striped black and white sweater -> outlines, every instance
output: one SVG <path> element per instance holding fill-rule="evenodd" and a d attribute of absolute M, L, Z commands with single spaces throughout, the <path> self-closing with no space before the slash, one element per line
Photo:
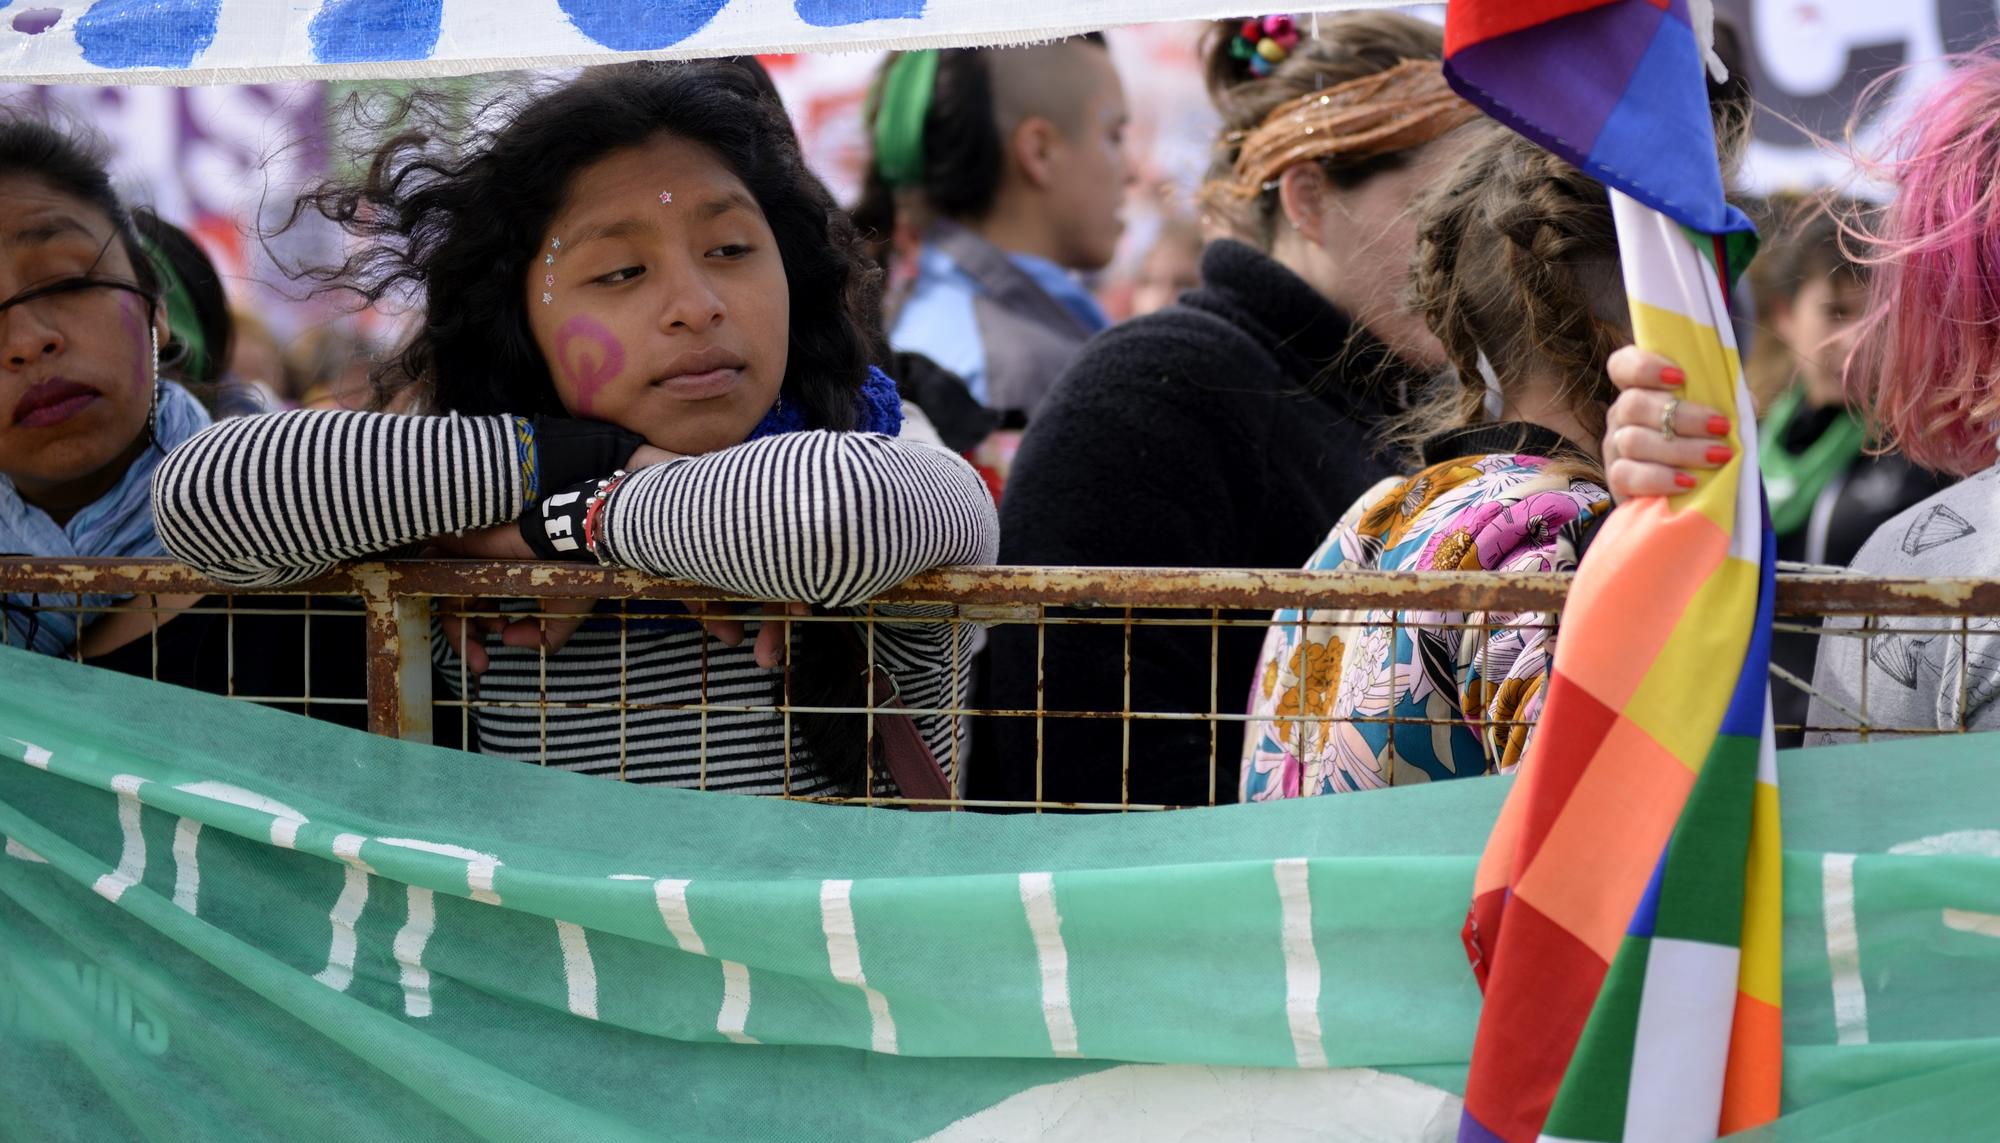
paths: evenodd
<path fill-rule="evenodd" d="M 643 469 L 618 486 L 605 504 L 603 549 L 617 565 L 756 597 L 848 608 L 916 573 L 941 566 L 992 562 L 997 552 L 997 516 L 984 485 L 969 464 L 943 449 L 876 434 L 809 431 L 772 437 Z M 192 439 L 161 464 L 153 488 L 158 531 L 170 554 L 221 582 L 277 588 L 307 580 L 336 564 L 452 533 L 512 522 L 522 515 L 527 496 L 511 418 L 304 411 L 224 421 Z M 773 707 L 781 702 L 782 676 L 754 663 L 755 620 L 739 646 L 729 648 L 691 622 L 651 618 L 585 625 L 556 653 L 488 644 L 491 667 L 476 680 L 475 718 L 481 751 L 590 774 L 732 792 L 813 795 L 834 792 L 794 731 L 789 750 L 780 713 L 676 709 L 695 704 Z M 963 705 L 973 639 L 947 622 L 877 623 L 873 646 L 908 708 Z M 957 718 L 917 715 L 917 726 L 948 772 L 958 757 Z M 877 616 L 940 620 L 953 614 L 947 605 L 879 605 Z M 461 677 L 455 655 L 438 640 L 451 680 Z"/>

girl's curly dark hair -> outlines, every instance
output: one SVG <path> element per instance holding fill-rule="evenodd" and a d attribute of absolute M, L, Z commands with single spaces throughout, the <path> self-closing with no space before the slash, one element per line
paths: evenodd
<path fill-rule="evenodd" d="M 752 72 L 727 62 L 642 63 L 596 69 L 556 89 L 511 93 L 466 112 L 447 94 L 423 92 L 382 103 L 350 100 L 356 123 L 388 138 L 372 152 L 358 181 L 329 181 L 299 198 L 280 231 L 316 212 L 363 241 L 340 265 L 303 268 L 295 273 L 324 290 L 352 292 L 367 303 L 414 298 L 423 320 L 406 342 L 372 372 L 378 406 L 412 393 L 420 410 L 478 415 L 565 415 L 547 363 L 529 333 L 523 279 L 576 174 L 609 154 L 669 135 L 708 147 L 744 184 L 763 210 L 783 260 L 790 294 L 789 360 L 780 392 L 803 408 L 812 428 L 852 430 L 870 359 L 867 331 L 876 320 L 880 273 L 867 258 L 850 221 L 803 160 L 789 117 Z M 788 687 L 791 705 L 861 708 L 866 700 L 863 657 L 854 630 L 847 624 L 801 623 Z M 857 793 L 864 770 L 866 723 L 863 715 L 794 713 L 811 759 L 843 787 Z"/>
<path fill-rule="evenodd" d="M 358 124 L 390 136 L 374 151 L 360 179 L 324 183 L 298 198 L 280 231 L 317 212 L 363 242 L 343 263 L 297 271 L 324 289 L 352 292 L 369 304 L 412 295 L 421 305 L 423 324 L 373 372 L 377 399 L 383 404 L 413 388 L 423 408 L 469 414 L 564 415 L 549 369 L 530 333 L 522 284 L 549 220 L 560 210 L 575 174 L 610 154 L 667 135 L 707 146 L 743 183 L 765 212 L 785 267 L 791 300 L 790 355 L 781 393 L 802 406 L 814 428 L 852 429 L 869 359 L 864 331 L 876 272 L 826 188 L 806 166 L 788 118 L 743 69 L 723 63 L 688 62 L 598 69 L 552 91 L 511 92 L 468 112 L 448 95 L 425 91 L 391 101 L 386 112 L 357 96 L 349 105 Z"/>

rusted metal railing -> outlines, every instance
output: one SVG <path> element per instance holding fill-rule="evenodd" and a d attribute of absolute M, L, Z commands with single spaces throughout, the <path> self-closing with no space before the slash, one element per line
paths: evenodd
<path fill-rule="evenodd" d="M 1409 573 L 1101 568 L 965 568 L 925 573 L 884 593 L 873 602 L 952 604 L 955 623 L 971 631 L 1000 624 L 1093 624 L 1123 629 L 1128 662 L 1124 710 L 1076 711 L 976 709 L 960 697 L 930 715 L 1118 719 L 1125 725 L 1128 770 L 1131 726 L 1156 719 L 1208 720 L 1210 727 L 1246 716 L 1219 712 L 1238 701 L 1251 680 L 1219 678 L 1214 647 L 1225 628 L 1263 626 L 1276 609 L 1340 608 L 1463 615 L 1466 627 L 1483 626 L 1488 613 L 1559 613 L 1569 586 L 1568 576 L 1534 573 Z M 469 696 L 440 701 L 433 694 L 434 603 L 471 598 L 549 600 L 749 601 L 712 588 L 595 566 L 463 561 L 393 561 L 346 565 L 309 582 L 263 592 L 215 583 L 187 568 L 165 560 L 120 561 L 0 559 L 0 595 L 134 595 L 141 610 L 165 596 L 219 596 L 248 609 L 259 594 L 357 599 L 365 644 L 367 726 L 374 733 L 431 742 L 435 708 L 456 705 L 464 718 L 478 703 Z M 1885 620 L 1907 634 L 1911 620 L 1937 620 L 1935 631 L 1958 636 L 1961 657 L 1975 625 L 2000 615 L 2000 579 L 1901 579 L 1827 575 L 1781 575 L 1776 604 L 1784 630 L 1809 630 L 1799 621 L 1836 620 L 1824 635 L 1873 639 L 1883 634 Z M 1210 629 L 1209 712 L 1133 711 L 1130 695 L 1131 637 L 1135 627 L 1200 626 Z M 307 695 L 255 695 L 261 701 L 315 701 Z M 1878 731 L 1931 732 L 1951 728 L 1874 726 Z M 1804 686 L 1806 681 L 1781 672 L 1778 685 Z M 899 622 L 870 614 L 867 624 Z M 454 602 L 444 612 L 459 615 L 464 607 Z"/>

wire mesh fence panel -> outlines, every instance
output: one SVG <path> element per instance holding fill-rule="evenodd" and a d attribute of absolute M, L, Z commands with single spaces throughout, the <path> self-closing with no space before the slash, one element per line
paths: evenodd
<path fill-rule="evenodd" d="M 1046 568 L 962 569 L 923 575 L 860 607 L 832 610 L 729 597 L 713 589 L 590 567 L 429 560 L 351 565 L 306 584 L 259 592 L 216 585 L 171 562 L 0 560 L 0 594 L 9 602 L 0 642 L 33 644 L 38 615 L 61 611 L 81 633 L 63 657 L 351 726 L 624 781 L 862 805 L 995 810 L 1150 810 L 1235 801 L 1248 732 L 1305 756 L 1366 742 L 1385 785 L 1438 777 L 1413 755 L 1474 744 L 1484 770 L 1512 764 L 1533 721 L 1534 704 L 1495 701 L 1508 656 L 1543 632 L 1551 659 L 1567 577 L 1556 575 Z M 1784 745 L 1977 730 L 2000 689 L 2000 579 L 1927 581 L 1815 575 L 1780 578 L 1771 678 L 1778 731 Z M 1299 631 L 1285 677 L 1296 682 L 1254 713 L 1255 693 L 1276 677 L 1274 617 Z M 940 774 L 943 785 L 919 797 L 908 790 L 913 756 Z M 997 671 L 996 640 L 1023 650 Z"/>
<path fill-rule="evenodd" d="M 145 592 L 120 601 L 65 605 L 81 636 L 59 652 L 63 658 L 129 674 L 190 687 L 360 728 L 368 726 L 369 701 L 364 670 L 367 612 L 360 599 L 296 594 L 225 595 Z M 0 645 L 34 645 L 34 623 L 0 625 Z M 9 604 L 12 615 L 35 615 L 43 592 L 22 592 L 31 602 Z"/>

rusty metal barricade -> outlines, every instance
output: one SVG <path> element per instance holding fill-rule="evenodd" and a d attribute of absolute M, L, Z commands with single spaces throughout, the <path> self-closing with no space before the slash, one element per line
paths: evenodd
<path fill-rule="evenodd" d="M 950 799 L 953 808 L 1057 808 L 1041 794 L 1043 724 L 1060 719 L 1116 719 L 1121 728 L 1121 797 L 1115 801 L 1059 804 L 1062 809 L 1172 809 L 1130 797 L 1131 727 L 1151 721 L 1204 722 L 1210 743 L 1208 797 L 1175 804 L 1230 801 L 1237 758 L 1216 756 L 1219 726 L 1247 721 L 1243 703 L 1253 680 L 1221 677 L 1216 649 L 1226 628 L 1266 628 L 1278 609 L 1347 608 L 1379 611 L 1398 636 L 1409 613 L 1456 616 L 1452 628 L 1483 628 L 1493 614 L 1539 613 L 1543 625 L 1555 623 L 1570 577 L 1538 573 L 1439 573 L 1047 568 L 953 568 L 921 575 L 877 597 L 856 616 L 815 616 L 792 621 L 862 623 L 872 664 L 874 626 L 901 623 L 949 623 L 953 647 L 999 625 L 1026 625 L 1036 629 L 1036 706 L 979 708 L 955 688 L 948 705 L 908 711 L 957 719 L 1034 719 L 1036 727 L 1036 797 L 1004 802 Z M 501 614 L 465 601 L 600 599 L 702 605 L 756 602 L 712 588 L 586 565 L 424 560 L 352 564 L 304 584 L 261 591 L 221 586 L 170 560 L 88 561 L 0 559 L 0 596 L 97 594 L 134 597 L 121 610 L 159 616 L 189 610 L 190 595 L 231 628 L 264 615 L 300 619 L 302 670 L 285 691 L 273 692 L 270 677 L 240 678 L 233 658 L 222 693 L 310 714 L 332 710 L 375 733 L 420 741 L 468 742 L 477 713 L 494 706 L 460 685 L 455 695 L 436 693 L 432 651 L 439 617 Z M 1866 649 L 1888 640 L 1943 637 L 1955 641 L 1961 687 L 1976 633 L 2000 630 L 2000 579 L 1893 579 L 1810 573 L 1779 577 L 1777 631 L 1863 640 L 1861 709 L 1841 711 L 1853 725 L 1791 729 L 1848 731 L 1854 735 L 1963 732 L 1966 725 L 1885 725 L 1869 718 L 1870 672 L 1894 667 Z M 1124 708 L 1083 711 L 1050 709 L 1041 699 L 1042 645 L 1048 629 L 1093 626 L 1121 632 L 1124 648 Z M 1131 685 L 1134 632 L 1172 626 L 1210 632 L 1207 711 L 1134 711 Z M 362 678 L 313 680 L 312 640 L 351 640 Z M 705 685 L 694 711 L 771 712 L 786 717 L 820 709 L 791 704 L 788 682 L 771 704 L 712 702 Z M 877 614 L 877 604 L 949 604 L 949 614 L 928 619 Z M 1394 713 L 1370 719 L 1302 711 L 1299 721 L 1411 721 Z M 1798 673 L 1775 668 L 1773 688 L 1810 686 Z M 813 799 L 890 805 L 910 799 L 866 795 Z M 148 636 L 157 678 L 162 625 L 155 621 Z M 869 736 L 883 708 L 871 705 L 839 711 L 869 715 Z M 623 623 L 633 617 L 622 607 L 611 615 Z M 509 619 L 539 614 L 512 610 Z"/>

